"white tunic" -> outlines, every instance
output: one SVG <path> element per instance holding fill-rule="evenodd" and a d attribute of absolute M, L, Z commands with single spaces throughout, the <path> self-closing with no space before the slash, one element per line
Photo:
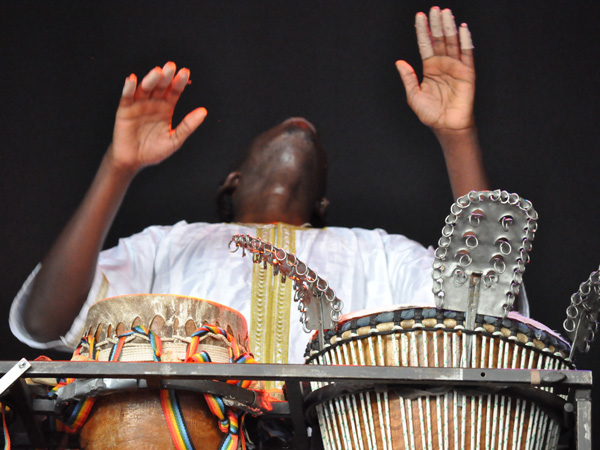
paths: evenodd
<path fill-rule="evenodd" d="M 242 258 L 240 253 L 229 253 L 228 246 L 233 234 L 248 234 L 274 237 L 273 245 L 280 246 L 282 234 L 289 233 L 296 249 L 281 247 L 292 252 L 327 281 L 344 303 L 344 313 L 389 305 L 407 305 L 434 306 L 431 273 L 433 250 L 400 235 L 391 235 L 380 229 L 371 230 L 334 227 L 319 229 L 292 227 L 282 224 L 268 225 L 213 224 L 180 222 L 172 226 L 153 226 L 128 238 L 121 239 L 116 247 L 101 252 L 94 281 L 86 303 L 68 333 L 60 340 L 49 342 L 37 342 L 28 335 L 22 325 L 24 298 L 30 293 L 31 285 L 39 266 L 27 280 L 13 302 L 10 314 L 10 328 L 17 338 L 35 348 L 72 350 L 78 344 L 89 307 L 95 302 L 104 277 L 108 282 L 106 297 L 121 295 L 147 293 L 175 294 L 211 300 L 228 306 L 243 314 L 250 327 L 252 315 L 251 307 L 253 264 L 250 257 Z M 309 336 L 303 332 L 296 304 L 290 298 L 286 305 L 289 309 L 289 347 L 281 362 L 301 363 Z"/>

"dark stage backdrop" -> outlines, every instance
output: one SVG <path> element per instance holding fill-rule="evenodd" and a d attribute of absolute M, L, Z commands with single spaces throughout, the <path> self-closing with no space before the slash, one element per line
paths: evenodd
<path fill-rule="evenodd" d="M 0 7 L 2 79 L 1 123 L 2 247 L 0 273 L 1 359 L 33 358 L 42 353 L 16 342 L 7 327 L 10 301 L 80 201 L 111 138 L 112 122 L 124 80 L 132 71 L 140 77 L 153 67 L 172 60 L 191 69 L 192 81 L 177 108 L 176 121 L 195 106 L 206 106 L 209 118 L 176 155 L 161 165 L 145 170 L 134 183 L 110 234 L 107 246 L 151 224 L 169 224 L 179 221 L 215 221 L 214 193 L 235 158 L 254 135 L 290 116 L 303 116 L 315 123 L 330 157 L 330 225 L 381 228 L 410 237 L 426 245 L 435 245 L 452 201 L 441 152 L 431 132 L 420 124 L 406 104 L 404 90 L 393 63 L 404 58 L 421 71 L 414 33 L 414 14 L 431 6 L 420 1 L 266 1 L 238 2 L 223 0 L 186 2 L 64 2 L 3 1 Z M 484 158 L 494 186 L 528 197 L 540 214 L 539 229 L 525 278 L 534 318 L 560 331 L 570 296 L 600 263 L 598 175 L 600 164 L 596 151 L 599 135 L 598 2 L 482 2 L 439 4 L 453 9 L 458 22 L 468 22 L 475 42 L 478 83 L 476 110 Z M 600 341 L 590 354 L 578 358 L 580 369 L 600 370 Z M 596 412 L 600 400 L 595 392 Z"/>

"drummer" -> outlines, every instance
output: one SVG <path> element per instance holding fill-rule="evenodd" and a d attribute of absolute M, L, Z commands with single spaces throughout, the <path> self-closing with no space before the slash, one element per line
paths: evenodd
<path fill-rule="evenodd" d="M 218 193 L 226 223 L 213 224 L 180 222 L 172 226 L 154 226 L 121 241 L 117 247 L 101 251 L 111 224 L 132 181 L 143 168 L 160 163 L 178 150 L 208 114 L 204 107 L 191 111 L 176 128 L 170 127 L 174 108 L 190 77 L 190 72 L 169 62 L 150 71 L 140 82 L 133 74 L 126 78 L 116 116 L 112 141 L 85 198 L 40 265 L 34 271 L 15 298 L 10 313 L 10 328 L 20 340 L 35 348 L 72 350 L 78 343 L 88 308 L 99 298 L 136 293 L 166 293 L 198 297 L 222 303 L 244 314 L 249 324 L 252 349 L 259 363 L 301 363 L 307 339 L 303 337 L 298 310 L 291 300 L 291 283 L 284 284 L 247 260 L 226 251 L 231 235 L 241 233 L 260 237 L 295 254 L 326 279 L 345 303 L 345 312 L 393 304 L 434 305 L 430 272 L 434 252 L 403 236 L 387 234 L 383 231 L 322 226 L 329 201 L 325 197 L 327 161 L 314 125 L 302 118 L 290 118 L 254 139 L 235 170 L 227 176 Z M 416 17 L 417 38 L 423 61 L 423 79 L 420 84 L 411 66 L 403 60 L 395 64 L 406 90 L 408 104 L 423 123 L 432 129 L 442 148 L 454 196 L 489 188 L 482 160 L 473 113 L 475 78 L 472 46 L 467 25 L 456 26 L 451 11 L 433 7 L 428 16 L 420 12 Z"/>

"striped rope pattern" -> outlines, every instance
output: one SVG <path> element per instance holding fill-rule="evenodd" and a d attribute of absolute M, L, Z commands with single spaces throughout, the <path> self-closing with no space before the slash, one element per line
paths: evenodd
<path fill-rule="evenodd" d="M 83 336 L 78 347 L 74 352 L 74 356 L 77 356 L 81 354 L 82 346 L 87 345 L 88 347 L 88 358 L 92 360 L 98 360 L 98 352 L 99 350 L 96 345 L 96 341 L 94 335 Z"/>
<path fill-rule="evenodd" d="M 177 450 L 195 450 L 190 434 L 185 423 L 177 395 L 175 391 L 162 389 L 160 393 L 161 407 L 173 442 Z M 148 338 L 152 348 L 154 361 L 160 362 L 162 355 L 162 343 L 160 337 L 146 327 L 139 325 L 118 336 L 119 339 L 110 352 L 109 361 L 118 361 L 127 338 L 135 334 Z"/>
<path fill-rule="evenodd" d="M 157 362 L 161 361 L 162 351 L 162 343 L 160 337 L 158 336 L 152 331 L 143 326 L 139 325 L 124 333 L 118 336 L 119 340 L 113 347 L 110 353 L 109 361 L 118 361 L 125 343 L 128 337 L 137 334 L 147 337 L 149 339 L 153 352 L 153 359 Z"/>
<path fill-rule="evenodd" d="M 56 419 L 56 425 L 57 431 L 62 431 L 70 434 L 74 434 L 78 433 L 87 420 L 90 414 L 95 401 L 95 397 L 89 397 L 84 400 L 73 404 L 73 408 L 66 420 L 62 420 Z M 98 356 L 98 350 L 96 346 L 96 342 L 94 337 L 91 335 L 82 337 L 79 347 L 74 351 L 74 356 L 80 356 L 83 344 L 88 345 L 88 357 L 93 360 L 96 360 Z M 55 395 L 58 390 L 67 385 L 75 381 L 75 378 L 66 378 L 59 381 L 49 392 L 49 396 Z"/>
<path fill-rule="evenodd" d="M 236 412 L 230 407 L 226 406 L 221 397 L 210 394 L 203 394 L 210 410 L 217 418 L 219 429 L 226 434 L 220 446 L 220 450 L 237 450 L 241 443 L 242 450 L 246 448 L 245 441 L 241 433 L 244 416 L 244 412 Z M 212 362 L 209 354 L 205 351 L 198 352 L 199 343 L 210 334 L 221 336 L 228 342 L 229 363 L 256 363 L 251 353 L 242 352 L 235 338 L 222 328 L 209 325 L 204 325 L 196 330 L 191 336 L 190 342 L 187 348 L 185 362 L 206 363 Z M 174 444 L 177 450 L 194 450 L 194 446 L 185 423 L 176 391 L 164 389 L 160 391 L 161 407 Z M 137 334 L 143 336 L 149 340 L 153 351 L 153 359 L 157 362 L 161 361 L 162 353 L 162 343 L 160 337 L 146 327 L 139 325 L 118 336 L 118 340 L 112 347 L 108 361 L 119 361 L 123 349 L 128 339 Z M 56 419 L 57 431 L 64 431 L 68 433 L 77 433 L 85 423 L 95 402 L 95 397 L 89 397 L 82 401 L 75 403 L 72 411 L 67 419 L 62 421 Z M 80 355 L 83 348 L 88 347 L 87 357 L 91 360 L 97 360 L 99 352 L 94 336 L 90 335 L 83 337 L 78 348 L 74 351 L 74 356 Z M 57 385 L 51 389 L 49 395 L 53 395 L 64 386 L 75 381 L 74 377 L 58 381 Z M 251 384 L 251 380 L 227 380 L 227 383 L 246 388 Z M 5 426 L 5 442 L 8 438 L 8 434 Z"/>
<path fill-rule="evenodd" d="M 3 431 L 4 437 L 4 444 L 3 449 L 6 450 L 10 450 L 11 446 L 10 436 L 9 436 L 5 413 L 5 405 L 1 402 L 2 412 Z"/>
<path fill-rule="evenodd" d="M 74 404 L 71 412 L 65 420 L 61 420 L 57 419 L 56 424 L 57 430 L 72 434 L 78 433 L 87 420 L 90 414 L 95 401 L 95 397 L 89 397 Z M 135 333 L 147 336 L 150 340 L 153 350 L 154 360 L 159 362 L 162 351 L 162 346 L 159 338 L 153 332 L 142 326 L 138 326 L 119 336 L 119 341 L 113 348 L 111 352 L 110 361 L 118 361 L 123 346 L 127 337 Z M 94 336 L 90 335 L 82 338 L 78 347 L 74 352 L 74 356 L 80 355 L 84 345 L 88 346 L 88 357 L 92 360 L 96 360 L 98 356 L 98 350 Z M 66 378 L 58 382 L 58 384 L 51 389 L 49 395 L 51 396 L 64 386 L 73 382 L 75 378 Z"/>
<path fill-rule="evenodd" d="M 195 448 L 192 442 L 186 425 L 184 421 L 176 391 L 163 389 L 160 392 L 161 405 L 166 422 L 174 444 L 177 450 L 192 450 Z"/>
<path fill-rule="evenodd" d="M 243 450 L 246 448 L 244 438 L 240 437 L 244 416 L 244 412 L 236 413 L 231 408 L 226 406 L 220 396 L 209 394 L 204 394 L 205 399 L 210 410 L 218 419 L 219 429 L 226 435 L 220 446 L 220 450 L 236 450 L 241 442 Z M 230 363 L 254 363 L 256 362 L 250 353 L 242 353 L 234 337 L 221 328 L 214 326 L 204 325 L 191 334 L 192 338 L 186 352 L 186 362 L 191 362 L 202 363 L 211 362 L 210 357 L 206 351 L 197 352 L 198 345 L 201 339 L 210 333 L 225 337 L 227 341 L 230 345 L 229 350 L 229 355 Z M 227 380 L 227 383 L 246 388 L 251 384 L 251 380 Z"/>

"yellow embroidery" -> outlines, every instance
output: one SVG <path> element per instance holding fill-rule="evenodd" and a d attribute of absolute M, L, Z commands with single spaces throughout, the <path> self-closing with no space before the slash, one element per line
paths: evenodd
<path fill-rule="evenodd" d="M 288 363 L 289 334 L 290 312 L 290 306 L 292 295 L 292 284 L 291 280 L 285 283 L 281 283 L 281 277 L 277 277 L 273 279 L 273 299 L 272 322 L 275 327 L 274 339 L 272 343 L 274 363 Z M 295 244 L 295 227 L 283 224 L 277 224 L 277 242 L 275 245 L 292 253 L 296 253 Z"/>
<path fill-rule="evenodd" d="M 271 303 L 268 298 L 270 291 L 269 283 L 272 278 L 272 266 L 267 266 L 266 270 L 259 264 L 254 264 L 253 269 L 251 296 L 250 345 L 255 358 L 258 362 L 265 363 L 270 359 L 265 350 L 271 348 L 271 334 L 266 331 L 269 327 L 268 320 L 268 305 Z M 275 227 L 272 225 L 258 225 L 256 232 L 258 238 L 271 242 L 275 235 Z"/>
<path fill-rule="evenodd" d="M 265 270 L 262 264 L 255 264 L 253 270 L 251 301 L 250 344 L 256 360 L 262 363 L 288 363 L 290 308 L 292 294 L 292 281 L 282 283 L 280 276 L 273 277 L 273 268 L 269 264 Z M 257 237 L 289 252 L 295 253 L 295 232 L 299 227 L 279 223 L 275 225 L 257 225 Z M 267 388 L 279 387 L 280 383 L 267 383 Z"/>

